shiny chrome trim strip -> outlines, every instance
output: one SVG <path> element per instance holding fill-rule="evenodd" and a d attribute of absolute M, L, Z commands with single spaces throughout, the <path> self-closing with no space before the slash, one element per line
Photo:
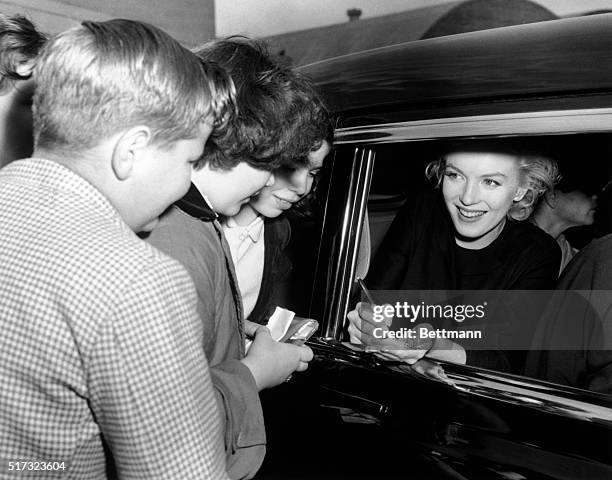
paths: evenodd
<path fill-rule="evenodd" d="M 426 120 L 337 129 L 335 144 L 374 144 L 456 137 L 532 135 L 605 132 L 612 130 L 612 108 L 589 109 L 535 112 L 458 117 L 444 119 Z"/>
<path fill-rule="evenodd" d="M 348 306 L 349 298 L 355 276 L 356 265 L 358 258 L 361 235 L 369 193 L 375 158 L 375 150 L 367 148 L 361 151 L 361 157 L 359 161 L 362 167 L 359 173 L 357 189 L 357 194 L 354 200 L 353 217 L 354 228 L 351 234 L 351 245 L 348 251 L 351 253 L 350 260 L 347 266 L 348 270 L 343 278 L 343 283 L 342 287 L 346 297 L 341 305 L 342 307 L 339 311 L 339 321 L 334 322 L 343 324 L 348 312 Z M 339 339 L 339 336 L 333 337 Z"/>
<path fill-rule="evenodd" d="M 358 245 L 369 191 L 375 156 L 375 150 L 361 147 L 355 149 L 353 167 L 351 172 L 350 187 L 343 215 L 338 253 L 338 262 L 334 271 L 330 289 L 332 294 L 329 311 L 323 316 L 330 320 L 322 327 L 321 337 L 340 339 L 345 318 L 348 312 L 348 304 L 352 281 L 355 271 L 358 253 Z"/>
<path fill-rule="evenodd" d="M 459 367 L 445 363 L 445 371 L 448 377 L 453 383 L 452 388 L 470 394 L 493 399 L 540 410 L 544 410 L 567 417 L 580 419 L 586 421 L 601 423 L 612 427 L 612 402 L 609 397 L 605 395 L 557 385 L 526 377 L 521 377 L 465 366 Z"/>

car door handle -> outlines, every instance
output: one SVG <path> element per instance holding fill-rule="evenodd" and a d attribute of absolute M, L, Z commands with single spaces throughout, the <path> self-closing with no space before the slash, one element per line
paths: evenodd
<path fill-rule="evenodd" d="M 324 387 L 321 388 L 325 393 L 324 397 L 321 403 L 321 407 L 334 409 L 338 411 L 344 420 L 349 423 L 379 423 L 390 415 L 390 409 L 387 405 L 354 395 Z"/>

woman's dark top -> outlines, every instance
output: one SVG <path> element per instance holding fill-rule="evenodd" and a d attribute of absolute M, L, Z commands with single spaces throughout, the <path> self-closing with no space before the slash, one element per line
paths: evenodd
<path fill-rule="evenodd" d="M 368 277 L 368 284 L 372 289 L 399 290 L 512 290 L 553 289 L 556 281 L 561 255 L 559 247 L 553 238 L 531 223 L 508 220 L 498 238 L 484 249 L 472 250 L 459 247 L 455 241 L 455 231 L 441 194 L 437 191 L 426 190 L 413 201 L 407 201 L 394 220 L 378 251 Z"/>

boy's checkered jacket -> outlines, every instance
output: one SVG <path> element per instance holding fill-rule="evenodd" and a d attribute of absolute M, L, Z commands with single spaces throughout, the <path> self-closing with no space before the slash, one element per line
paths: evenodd
<path fill-rule="evenodd" d="M 120 478 L 154 479 L 225 478 L 224 454 L 219 429 L 219 419 L 202 344 L 202 327 L 195 309 L 195 291 L 190 278 L 180 265 L 136 237 L 101 193 L 81 177 L 57 163 L 42 159 L 30 159 L 9 164 L 0 173 L 0 478 L 9 477 L 7 461 L 65 461 L 67 478 L 105 478 L 104 439 L 110 450 Z"/>

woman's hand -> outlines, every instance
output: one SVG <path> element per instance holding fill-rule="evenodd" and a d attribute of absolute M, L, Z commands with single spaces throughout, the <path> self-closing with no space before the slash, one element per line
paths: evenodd
<path fill-rule="evenodd" d="M 436 338 L 431 349 L 427 354 L 427 357 L 432 359 L 446 361 L 451 363 L 462 364 L 466 364 L 466 351 L 461 345 L 448 339 L 440 338 Z"/>
<path fill-rule="evenodd" d="M 354 310 L 348 313 L 347 317 L 349 321 L 348 331 L 351 343 L 361 344 L 362 343 L 367 346 L 371 346 L 380 343 L 380 339 L 376 337 L 374 330 L 382 328 L 386 332 L 392 321 L 392 318 L 386 317 L 381 321 L 374 320 L 374 314 L 371 304 L 364 302 L 359 302 Z"/>
<path fill-rule="evenodd" d="M 377 356 L 385 360 L 398 361 L 413 364 L 426 355 L 429 359 L 440 360 L 460 364 L 466 364 L 466 352 L 462 346 L 448 339 L 438 338 L 433 339 L 427 338 L 404 338 L 400 339 L 384 337 L 384 332 L 388 332 L 394 318 L 385 316 L 380 320 L 375 320 L 371 303 L 359 302 L 354 310 L 348 313 L 349 326 L 348 331 L 351 343 L 364 344 L 367 350 L 375 352 Z M 422 322 L 414 330 L 425 328 L 432 330 L 432 326 Z"/>
<path fill-rule="evenodd" d="M 447 377 L 443 368 L 443 367 L 436 362 L 426 358 L 422 358 L 411 366 L 414 371 L 422 375 L 431 379 L 441 381 L 452 385 L 454 382 Z"/>
<path fill-rule="evenodd" d="M 380 320 L 375 320 L 372 307 L 369 303 L 359 302 L 354 310 L 347 315 L 349 322 L 348 330 L 351 343 L 364 344 L 367 350 L 375 352 L 377 356 L 385 360 L 398 361 L 404 362 L 410 364 L 414 363 L 425 355 L 431 345 L 431 341 L 427 341 L 421 342 L 410 339 L 402 339 L 386 338 L 385 335 L 392 323 L 392 317 L 384 317 Z"/>

